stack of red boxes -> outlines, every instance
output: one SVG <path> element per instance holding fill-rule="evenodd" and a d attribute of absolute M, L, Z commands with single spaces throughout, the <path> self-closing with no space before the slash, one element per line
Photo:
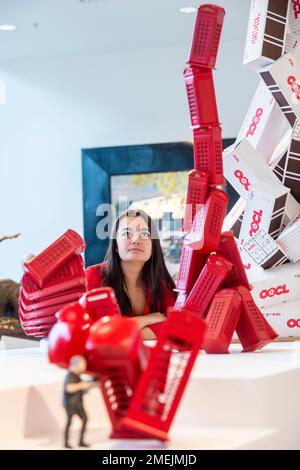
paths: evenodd
<path fill-rule="evenodd" d="M 80 254 L 85 250 L 85 244 L 83 240 L 74 230 L 69 230 L 59 238 L 42 252 L 31 260 L 25 264 L 26 273 L 22 276 L 19 303 L 19 317 L 23 328 L 26 334 L 38 337 L 46 337 L 56 321 L 55 313 L 66 305 L 79 299 L 85 290 L 85 280 L 83 260 Z"/>
<path fill-rule="evenodd" d="M 176 289 L 179 293 L 175 308 L 187 308 L 201 318 L 206 319 L 207 327 L 203 348 L 210 353 L 227 353 L 235 329 L 239 335 L 245 351 L 253 350 L 266 344 L 276 337 L 276 332 L 264 327 L 263 316 L 257 307 L 249 310 L 246 306 L 251 296 L 249 284 L 232 232 L 222 233 L 222 227 L 227 208 L 228 198 L 222 187 L 224 183 L 222 151 L 222 137 L 216 103 L 212 70 L 215 66 L 221 31 L 225 12 L 222 8 L 215 5 L 203 5 L 199 7 L 189 63 L 184 73 L 194 139 L 194 168 L 189 175 L 185 215 L 183 228 L 187 233 L 185 237 Z M 252 319 L 251 328 L 241 328 L 250 314 Z"/>
<path fill-rule="evenodd" d="M 194 168 L 189 175 L 183 230 L 189 233 L 183 247 L 177 284 L 177 289 L 179 293 L 176 304 L 177 308 L 182 306 L 201 271 L 209 253 L 217 248 L 221 233 L 222 219 L 226 213 L 227 197 L 226 193 L 215 186 L 224 184 L 222 156 L 222 138 L 216 103 L 212 70 L 215 66 L 222 27 L 225 13 L 224 9 L 215 5 L 201 5 L 198 10 L 192 45 L 188 65 L 184 72 L 184 76 L 194 137 Z"/>

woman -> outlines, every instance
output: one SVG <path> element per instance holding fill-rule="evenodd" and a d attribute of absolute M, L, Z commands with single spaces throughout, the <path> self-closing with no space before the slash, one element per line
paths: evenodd
<path fill-rule="evenodd" d="M 103 286 L 109 286 L 114 289 L 122 314 L 126 316 L 134 317 L 142 331 L 143 339 L 155 339 L 164 321 L 167 308 L 174 305 L 176 297 L 173 291 L 175 284 L 167 269 L 165 264 L 157 230 L 151 218 L 143 210 L 126 210 L 116 220 L 113 227 L 109 246 L 103 263 L 92 266 L 86 269 L 87 285 L 88 290 Z"/>

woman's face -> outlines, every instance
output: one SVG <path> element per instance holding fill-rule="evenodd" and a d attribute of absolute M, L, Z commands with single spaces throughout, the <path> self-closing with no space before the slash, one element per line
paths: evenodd
<path fill-rule="evenodd" d="M 152 252 L 152 246 L 151 235 L 146 221 L 140 216 L 135 217 L 123 217 L 121 220 L 118 228 L 116 240 L 117 244 L 117 250 L 122 261 L 139 261 L 144 263 L 150 259 Z"/>

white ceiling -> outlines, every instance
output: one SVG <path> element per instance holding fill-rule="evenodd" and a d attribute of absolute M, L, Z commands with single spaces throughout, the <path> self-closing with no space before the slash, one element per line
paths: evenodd
<path fill-rule="evenodd" d="M 180 14 L 177 9 L 184 6 L 196 6 L 207 2 L 191 0 L 94 0 L 84 4 L 77 0 L 0 0 L 0 24 L 15 24 L 18 29 L 12 32 L 0 32 L 0 61 L 74 54 L 108 52 L 124 50 L 163 47 L 185 46 L 191 43 L 196 14 Z M 225 21 L 222 36 L 222 41 L 244 41 L 246 32 L 250 4 L 250 0 L 218 0 L 217 3 L 225 8 L 226 12 Z M 37 28 L 33 25 L 38 22 Z"/>

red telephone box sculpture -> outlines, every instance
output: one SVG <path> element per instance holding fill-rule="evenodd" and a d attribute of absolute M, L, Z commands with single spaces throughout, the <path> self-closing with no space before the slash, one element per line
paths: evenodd
<path fill-rule="evenodd" d="M 186 202 L 184 219 L 183 228 L 184 231 L 189 231 L 192 227 L 194 217 L 197 209 L 206 202 L 208 192 L 209 182 L 209 173 L 206 171 L 201 171 L 193 170 L 189 172 L 188 181 L 187 195 Z"/>
<path fill-rule="evenodd" d="M 71 357 L 78 354 L 87 357 L 88 373 L 97 374 L 100 378 L 100 385 L 113 428 L 111 437 L 122 438 L 152 438 L 166 440 L 195 361 L 202 345 L 208 353 L 227 353 L 235 328 L 245 351 L 253 351 L 272 341 L 277 335 L 265 319 L 253 301 L 243 266 L 231 232 L 220 235 L 229 197 L 225 192 L 214 187 L 223 184 L 222 143 L 211 68 L 215 66 L 216 58 L 224 16 L 224 10 L 214 5 L 203 5 L 199 8 L 188 68 L 184 72 L 195 142 L 194 149 L 195 170 L 190 173 L 187 202 L 193 205 L 204 203 L 201 209 L 185 216 L 185 228 L 190 231 L 186 237 L 183 249 L 177 287 L 179 294 L 174 308 L 169 308 L 167 317 L 159 331 L 156 346 L 150 351 L 143 343 L 140 330 L 135 320 L 121 317 L 112 289 L 100 288 L 86 293 L 80 301 L 62 309 L 58 314 L 58 321 L 51 330 L 49 337 L 49 361 L 67 368 Z M 72 295 L 82 289 L 80 268 L 71 270 L 77 256 L 84 248 L 84 241 L 74 232 L 69 230 L 62 237 L 27 264 L 28 273 L 22 279 L 21 308 L 21 318 L 28 333 L 39 337 L 46 333 L 54 316 L 51 310 L 55 302 Z M 58 273 L 67 267 L 70 275 L 59 277 Z M 224 283 L 234 288 L 220 290 Z M 207 195 L 208 184 L 211 190 Z"/>
<path fill-rule="evenodd" d="M 186 292 L 182 291 L 180 291 L 178 295 L 175 303 L 174 308 L 177 309 L 183 308 L 188 295 Z"/>
<path fill-rule="evenodd" d="M 114 316 L 104 317 L 96 322 L 90 329 L 88 338 L 86 344 L 87 356 L 87 370 L 99 374 L 100 386 L 113 429 L 112 433 L 110 437 L 117 438 L 123 438 L 138 437 L 133 433 L 121 431 L 121 421 L 127 411 L 134 392 L 143 370 L 146 368 L 149 354 L 148 349 L 143 343 L 141 332 L 137 324 L 134 319 L 125 318 L 115 314 Z"/>
<path fill-rule="evenodd" d="M 212 354 L 222 353 L 220 354 L 228 353 L 228 349 L 230 344 L 239 319 L 241 311 L 241 298 L 239 294 L 232 289 L 222 289 L 214 297 L 205 320 L 207 327 L 204 335 L 204 339 L 202 348 L 208 353 L 214 353 Z"/>
<path fill-rule="evenodd" d="M 192 127 L 204 127 L 216 125 L 219 125 L 219 122 L 217 109 L 212 71 L 208 69 L 191 66 L 184 70 L 184 76 L 186 87 L 190 113 Z"/>
<path fill-rule="evenodd" d="M 189 294 L 184 304 L 185 308 L 191 311 L 200 317 L 205 318 L 209 306 L 214 296 L 224 282 L 232 267 L 232 263 L 231 263 L 223 257 L 212 253 L 209 257 L 196 282 Z"/>
<path fill-rule="evenodd" d="M 69 304 L 76 301 L 81 297 L 85 290 L 85 276 L 82 257 L 78 255 L 73 255 L 62 267 L 61 259 L 65 259 L 67 250 L 62 252 L 60 259 L 57 259 L 57 270 L 53 271 L 51 278 L 41 287 L 33 280 L 30 272 L 26 272 L 23 276 L 21 281 L 19 299 L 19 317 L 24 331 L 27 335 L 31 335 L 39 337 L 47 336 L 51 328 L 56 322 L 55 314 Z M 69 239 L 65 234 L 50 246 L 42 253 L 34 258 L 34 260 L 44 259 L 43 253 L 53 253 L 52 247 L 61 246 L 62 240 Z M 81 238 L 79 235 L 73 236 L 75 232 L 68 230 L 67 235 L 70 231 L 75 243 L 70 243 L 69 256 L 74 247 L 78 245 Z M 38 272 L 37 265 L 41 266 L 39 261 L 32 265 L 37 273 Z M 40 279 L 42 279 L 41 271 L 39 271 Z M 32 263 L 33 259 L 28 264 Z"/>
<path fill-rule="evenodd" d="M 198 210 L 195 215 L 191 232 L 185 237 L 184 243 L 191 248 L 204 254 L 217 250 L 220 242 L 222 227 L 226 212 L 228 201 L 228 196 L 224 191 L 217 189 L 210 190 L 210 192 L 205 205 Z"/>
<path fill-rule="evenodd" d="M 223 167 L 222 148 L 222 133 L 219 124 L 214 126 L 202 127 L 193 129 L 194 141 L 194 166 L 197 171 L 209 171 L 209 185 L 223 185 L 224 183 Z"/>
<path fill-rule="evenodd" d="M 66 369 L 69 365 L 70 359 L 75 355 L 79 355 L 86 356 L 86 343 L 89 333 L 89 329 L 92 323 L 91 319 L 88 314 L 80 304 L 77 302 L 67 306 L 57 313 L 57 318 L 58 320 L 51 330 L 48 339 L 48 358 L 50 362 L 58 365 Z"/>
<path fill-rule="evenodd" d="M 242 302 L 241 307 L 241 314 L 236 330 L 238 336 L 243 347 L 243 352 L 250 352 L 261 348 L 275 339 L 278 335 L 264 317 L 260 310 L 255 303 L 252 297 L 250 290 L 243 286 L 238 286 L 235 290 L 240 294 Z"/>
<path fill-rule="evenodd" d="M 215 5 L 203 5 L 199 6 L 192 44 L 189 61 L 190 64 L 196 65 L 202 67 L 214 68 L 216 61 L 224 17 L 225 13 L 224 9 Z"/>
<path fill-rule="evenodd" d="M 168 439 L 168 433 L 189 378 L 193 366 L 201 347 L 205 325 L 203 321 L 187 310 L 180 310 L 168 309 L 168 318 L 158 337 L 157 344 L 151 353 L 148 365 L 135 391 L 128 410 L 122 424 L 126 428 L 145 434 L 150 438 L 164 440 Z"/>
<path fill-rule="evenodd" d="M 91 290 L 87 292 L 82 296 L 79 303 L 83 306 L 90 316 L 93 322 L 95 322 L 101 318 L 105 316 L 117 315 L 121 315 L 121 311 L 117 302 L 114 290 L 110 287 L 102 287 Z"/>
<path fill-rule="evenodd" d="M 66 232 L 53 243 L 38 255 L 28 262 L 24 263 L 25 267 L 32 278 L 39 287 L 42 288 L 48 280 L 74 256 L 83 252 L 85 248 L 85 242 L 74 230 L 69 230 Z"/>
<path fill-rule="evenodd" d="M 203 267 L 204 263 L 204 256 L 200 253 L 188 247 L 183 246 L 182 249 L 179 272 L 178 277 L 176 284 L 177 290 L 187 292 L 187 293 L 191 290 Z"/>
<path fill-rule="evenodd" d="M 75 256 L 58 270 L 45 285 L 41 288 L 36 284 L 28 273 L 24 274 L 21 281 L 21 289 L 25 298 L 30 301 L 37 301 L 38 299 L 49 298 L 58 296 L 62 293 L 70 292 L 85 291 L 85 277 L 83 264 L 83 260 L 81 256 Z"/>
<path fill-rule="evenodd" d="M 249 289 L 251 289 L 245 270 L 238 248 L 234 239 L 234 235 L 233 231 L 223 232 L 222 234 L 219 246 L 218 253 L 223 256 L 227 258 L 231 263 L 232 261 L 233 266 L 226 280 L 226 285 L 229 287 L 234 287 L 239 285 L 243 285 Z"/>

